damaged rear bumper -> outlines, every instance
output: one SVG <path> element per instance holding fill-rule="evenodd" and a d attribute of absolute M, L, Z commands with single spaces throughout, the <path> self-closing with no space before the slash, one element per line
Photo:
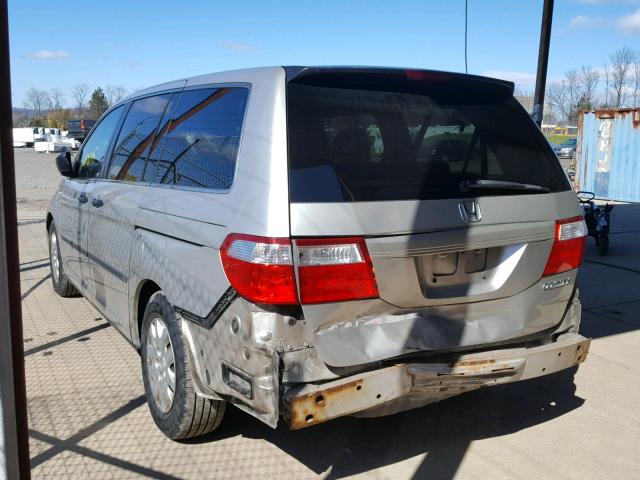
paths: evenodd
<path fill-rule="evenodd" d="M 516 348 L 461 355 L 453 363 L 414 363 L 400 364 L 347 377 L 318 385 L 310 384 L 288 388 L 284 395 L 285 414 L 291 429 L 299 429 L 339 417 L 359 413 L 369 417 L 389 414 L 418 407 L 482 387 L 529 379 L 553 373 L 577 365 L 585 360 L 591 340 L 576 333 L 568 333 L 560 336 L 555 342 L 530 348 Z"/>

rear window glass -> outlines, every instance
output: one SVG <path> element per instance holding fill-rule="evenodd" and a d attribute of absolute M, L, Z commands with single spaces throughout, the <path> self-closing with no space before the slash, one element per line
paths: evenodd
<path fill-rule="evenodd" d="M 477 88 L 412 88 L 408 91 L 385 86 L 384 90 L 367 85 L 364 80 L 362 86 L 350 82 L 348 88 L 316 84 L 288 83 L 288 107 L 289 177 L 291 202 L 333 202 L 432 199 L 532 193 L 531 190 L 491 189 L 469 190 L 465 185 L 482 180 L 521 183 L 543 187 L 540 191 L 556 192 L 569 189 L 568 182 L 553 152 L 526 113 L 506 90 L 488 92 L 492 85 Z"/>
<path fill-rule="evenodd" d="M 248 95 L 248 88 L 233 87 L 185 91 L 181 95 L 168 126 L 161 125 L 159 129 L 162 135 L 158 142 L 161 146 L 161 151 L 152 153 L 151 158 L 156 159 L 156 183 L 221 190 L 229 189 L 233 181 L 243 121 Z"/>

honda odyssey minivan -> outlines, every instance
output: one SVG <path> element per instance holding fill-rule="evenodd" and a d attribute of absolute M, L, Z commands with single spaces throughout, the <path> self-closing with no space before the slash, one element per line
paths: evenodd
<path fill-rule="evenodd" d="M 576 272 L 582 261 L 586 230 L 578 201 L 551 147 L 513 95 L 513 83 L 489 78 L 425 70 L 298 66 L 238 70 L 179 80 L 143 90 L 113 106 L 98 121 L 73 159 L 67 152 L 55 160 L 63 178 L 46 216 L 53 286 L 60 296 L 83 295 L 140 351 L 145 392 L 154 422 L 167 437 L 178 439 L 204 434 L 218 427 L 229 402 L 273 427 L 282 419 L 294 430 L 348 415 L 379 416 L 415 408 L 474 389 L 551 374 L 584 362 L 590 342 L 578 333 L 581 311 L 576 286 Z"/>

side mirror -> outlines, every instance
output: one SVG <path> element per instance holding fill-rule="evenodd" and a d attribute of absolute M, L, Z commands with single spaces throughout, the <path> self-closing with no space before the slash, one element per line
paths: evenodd
<path fill-rule="evenodd" d="M 56 158 L 56 164 L 57 168 L 61 175 L 68 177 L 73 177 L 74 173 L 71 160 L 71 154 L 68 152 L 64 152 L 59 154 Z"/>

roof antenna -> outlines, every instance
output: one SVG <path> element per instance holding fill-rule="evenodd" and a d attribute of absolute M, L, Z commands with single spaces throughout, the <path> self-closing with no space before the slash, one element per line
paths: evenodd
<path fill-rule="evenodd" d="M 465 73 L 468 74 L 467 52 L 467 48 L 468 26 L 468 0 L 465 0 L 465 20 L 464 41 L 464 46 L 465 68 Z"/>

